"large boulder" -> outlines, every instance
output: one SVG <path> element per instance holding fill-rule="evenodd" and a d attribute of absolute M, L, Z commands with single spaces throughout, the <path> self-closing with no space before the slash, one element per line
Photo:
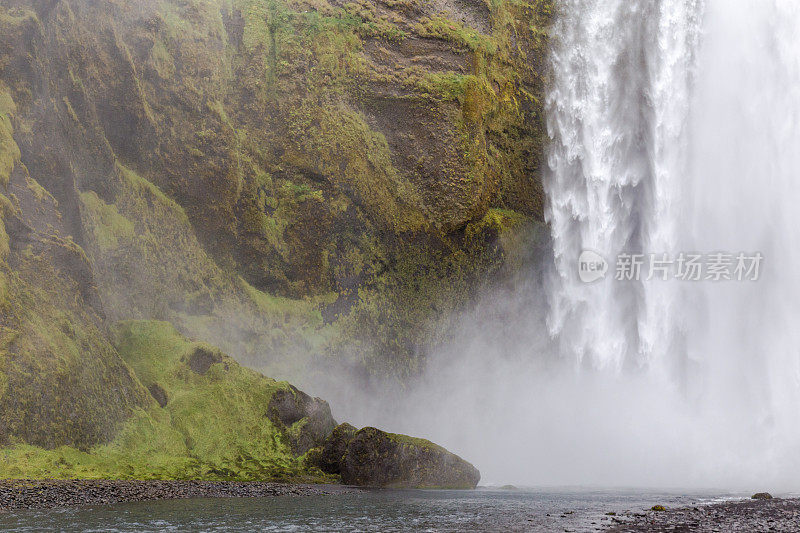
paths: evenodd
<path fill-rule="evenodd" d="M 321 446 L 337 425 L 333 417 L 328 403 L 320 398 L 314 398 L 290 385 L 275 392 L 268 406 L 268 417 L 274 425 L 282 429 L 294 454 L 298 456 L 315 447 Z"/>
<path fill-rule="evenodd" d="M 340 475 L 345 484 L 363 486 L 397 488 L 433 488 L 474 489 L 480 479 L 480 473 L 474 466 L 443 448 L 427 440 L 389 433 L 370 427 L 359 430 L 348 424 L 342 424 L 335 429 L 313 459 L 319 468 L 328 473 Z"/>

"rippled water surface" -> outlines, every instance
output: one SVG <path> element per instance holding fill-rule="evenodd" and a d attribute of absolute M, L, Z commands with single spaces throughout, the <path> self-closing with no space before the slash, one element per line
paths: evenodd
<path fill-rule="evenodd" d="M 288 496 L 253 499 L 204 499 L 135 503 L 61 510 L 19 512 L 0 516 L 0 530 L 25 531 L 58 530 L 111 531 L 328 531 L 332 532 L 377 531 L 594 531 L 611 524 L 613 517 L 605 513 L 638 512 L 657 504 L 674 507 L 705 503 L 727 497 L 716 494 L 679 495 L 666 492 L 520 489 L 506 490 L 484 488 L 473 491 L 381 491 L 334 495 Z"/>

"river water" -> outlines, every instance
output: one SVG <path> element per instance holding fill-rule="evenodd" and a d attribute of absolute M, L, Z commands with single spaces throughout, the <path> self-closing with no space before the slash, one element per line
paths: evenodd
<path fill-rule="evenodd" d="M 728 497 L 706 493 L 679 495 L 668 492 L 632 490 L 521 489 L 509 490 L 481 488 L 474 491 L 449 491 L 391 490 L 335 495 L 285 496 L 254 499 L 206 499 L 144 502 L 70 509 L 19 512 L 0 516 L 0 531 L 35 531 L 50 530 L 73 531 L 253 531 L 292 532 L 296 531 L 367 532 L 431 531 L 440 532 L 487 531 L 595 531 L 612 524 L 615 517 L 606 513 L 640 512 L 655 505 L 682 506 L 715 501 Z"/>

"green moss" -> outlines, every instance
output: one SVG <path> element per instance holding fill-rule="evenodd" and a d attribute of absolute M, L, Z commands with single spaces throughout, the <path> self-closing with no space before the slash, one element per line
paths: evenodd
<path fill-rule="evenodd" d="M 146 394 L 106 340 L 90 305 L 82 299 L 79 291 L 43 257 L 25 251 L 20 255 L 13 271 L 5 270 L 0 261 L 0 269 L 3 273 L 3 294 L 0 300 L 2 306 L 3 326 L 0 330 L 0 365 L 5 376 L 6 390 L 14 390 L 14 395 L 0 394 L 0 445 L 16 441 L 48 447 L 64 444 L 85 448 L 111 439 L 118 423 L 125 420 L 136 407 L 140 406 Z M 70 257 L 73 265 L 86 260 L 74 243 L 54 241 L 49 246 L 61 248 L 57 251 L 63 257 Z"/>
<path fill-rule="evenodd" d="M 116 174 L 107 181 L 107 189 L 113 192 L 106 202 L 90 191 L 81 194 L 81 219 L 88 236 L 86 246 L 105 307 L 111 318 L 152 317 L 162 319 L 174 318 L 173 310 L 200 312 L 207 312 L 215 299 L 229 298 L 234 290 L 233 283 L 212 260 L 199 243 L 184 210 L 152 183 L 126 167 L 118 165 Z"/>
<path fill-rule="evenodd" d="M 265 410 L 275 390 L 287 388 L 288 384 L 275 381 L 240 366 L 224 355 L 202 375 L 192 369 L 192 356 L 196 350 L 209 351 L 211 347 L 186 340 L 167 322 L 133 321 L 119 324 L 113 332 L 119 352 L 145 386 L 159 385 L 169 400 L 164 408 L 160 408 L 151 400 L 146 409 L 138 409 L 121 427 L 113 441 L 82 452 L 69 446 L 50 450 L 24 445 L 13 446 L 0 450 L 0 478 L 44 478 L 187 479 L 240 480 L 328 481 L 332 479 L 293 456 L 281 433 L 265 415 Z"/>
<path fill-rule="evenodd" d="M 154 43 L 150 53 L 150 60 L 153 67 L 160 77 L 165 79 L 169 79 L 173 77 L 175 73 L 174 59 L 169 52 L 164 42 L 157 38 Z"/>
<path fill-rule="evenodd" d="M 181 435 L 167 424 L 157 421 L 152 415 L 140 410 L 122 427 L 118 436 L 111 444 L 97 447 L 89 451 L 81 451 L 72 447 L 64 446 L 50 450 L 28 445 L 18 445 L 0 449 L 0 479 L 179 479 L 192 478 L 194 473 L 199 473 L 198 461 L 190 457 Z"/>
<path fill-rule="evenodd" d="M 471 75 L 467 75 L 451 72 L 444 73 L 429 73 L 423 78 L 417 82 L 417 88 L 423 92 L 448 100 L 463 101 L 466 91 L 467 80 L 475 77 Z"/>
<path fill-rule="evenodd" d="M 180 359 L 191 346 L 191 342 L 176 332 L 174 326 L 167 322 L 147 321 L 145 322 L 130 322 L 119 325 L 115 331 L 115 344 L 126 362 L 133 368 L 138 378 L 145 386 L 149 386 L 165 378 L 168 372 L 180 363 Z"/>
<path fill-rule="evenodd" d="M 160 188 L 130 169 L 118 163 L 117 168 L 120 176 L 123 180 L 132 190 L 134 199 L 138 197 L 150 202 L 157 202 L 162 207 L 170 211 L 179 223 L 187 223 L 188 225 L 189 220 L 183 208 L 176 202 L 167 196 Z"/>
<path fill-rule="evenodd" d="M 13 128 L 9 115 L 4 113 L 0 113 L 0 186 L 5 187 L 8 185 L 11 173 L 20 157 L 20 151 L 16 143 L 13 138 Z"/>
<path fill-rule="evenodd" d="M 403 41 L 409 34 L 397 25 L 397 17 L 390 17 L 389 15 L 380 13 L 375 3 L 367 0 L 359 0 L 357 1 L 347 2 L 344 6 L 345 11 L 356 18 L 360 24 L 358 28 L 361 35 L 368 37 L 379 38 L 391 42 L 396 42 Z M 405 7 L 410 9 L 412 2 L 407 2 L 405 6 L 400 2 L 395 2 L 391 7 L 398 8 Z"/>
<path fill-rule="evenodd" d="M 115 206 L 106 204 L 92 191 L 91 191 L 80 195 L 82 205 L 88 216 L 92 218 L 92 222 L 88 224 L 92 229 L 92 236 L 96 245 L 103 249 L 117 248 L 122 243 L 127 243 L 136 237 L 133 223 L 119 213 Z"/>
<path fill-rule="evenodd" d="M 35 180 L 26 174 L 26 184 L 27 188 L 31 191 L 36 199 L 41 202 L 41 201 L 48 200 L 57 206 L 57 202 L 54 197 Z"/>
<path fill-rule="evenodd" d="M 165 408 L 173 428 L 181 434 L 191 457 L 198 459 L 202 477 L 242 479 L 290 479 L 306 474 L 283 442 L 279 432 L 264 415 L 264 408 L 268 405 L 274 391 L 287 386 L 240 366 L 228 357 L 221 357 L 221 362 L 213 365 L 202 376 L 191 369 L 191 355 L 198 349 L 208 351 L 208 347 L 189 342 L 178 334 L 169 324 L 153 322 L 129 322 L 120 325 L 116 331 L 117 344 L 122 356 L 134 369 L 146 385 L 158 384 L 166 393 L 169 400 Z"/>
<path fill-rule="evenodd" d="M 486 214 L 480 222 L 470 225 L 467 230 L 467 235 L 474 235 L 487 230 L 491 230 L 499 234 L 506 234 L 518 228 L 529 220 L 529 218 L 519 213 L 509 209 L 495 208 L 488 210 Z"/>
<path fill-rule="evenodd" d="M 305 321 L 314 315 L 313 310 L 320 304 L 310 299 L 306 300 L 299 300 L 274 296 L 256 289 L 242 279 L 240 281 L 241 285 L 256 306 L 259 312 L 264 315 L 276 316 L 279 323 L 287 323 L 299 318 L 301 320 Z"/>
<path fill-rule="evenodd" d="M 473 28 L 464 25 L 463 23 L 451 20 L 443 16 L 433 16 L 426 20 L 423 20 L 417 29 L 420 34 L 430 37 L 436 37 L 451 41 L 457 44 L 463 45 L 474 51 L 479 51 L 489 55 L 497 54 L 498 46 L 495 40 L 490 36 L 485 35 Z"/>
<path fill-rule="evenodd" d="M 8 235 L 5 229 L 4 221 L 0 217 L 0 262 L 7 258 L 10 251 L 10 240 Z M 2 297 L 0 295 L 0 300 Z"/>
<path fill-rule="evenodd" d="M 9 198 L 2 194 L 0 194 L 0 219 L 4 218 L 4 217 L 15 213 L 16 209 L 13 203 Z"/>
<path fill-rule="evenodd" d="M 442 453 L 449 453 L 446 449 L 428 440 L 416 437 L 407 436 L 402 434 L 386 433 L 385 435 L 390 441 L 415 448 L 430 451 L 434 451 Z"/>
<path fill-rule="evenodd" d="M 291 133 L 297 148 L 290 155 L 294 163 L 324 176 L 338 188 L 352 195 L 357 203 L 362 204 L 374 218 L 396 231 L 408 231 L 421 228 L 426 223 L 420 208 L 422 203 L 417 194 L 402 178 L 393 164 L 390 150 L 384 135 L 370 128 L 361 114 L 342 104 L 320 108 L 307 102 L 291 113 Z"/>
<path fill-rule="evenodd" d="M 14 101 L 8 91 L 7 87 L 0 81 L 0 115 L 7 115 L 16 113 L 17 109 Z"/>

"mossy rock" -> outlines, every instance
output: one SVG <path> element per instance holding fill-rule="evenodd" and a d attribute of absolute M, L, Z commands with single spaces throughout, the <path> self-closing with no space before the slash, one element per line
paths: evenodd
<path fill-rule="evenodd" d="M 343 424 L 335 429 L 322 448 L 313 457 L 319 467 L 327 472 L 339 474 L 344 483 L 358 486 L 400 488 L 474 489 L 480 479 L 480 473 L 474 466 L 443 448 L 427 440 L 389 433 L 370 427 L 357 430 L 348 424 Z"/>
<path fill-rule="evenodd" d="M 150 391 L 147 400 L 141 399 L 143 407 L 131 409 L 126 421 L 120 416 L 107 440 L 92 445 L 47 447 L 5 442 L 6 448 L 0 448 L 0 478 L 204 479 L 209 480 L 327 482 L 339 480 L 309 464 L 290 446 L 304 431 L 315 436 L 307 446 L 321 443 L 334 422 L 318 425 L 319 405 L 313 402 L 297 414 L 304 415 L 290 426 L 272 422 L 266 412 L 275 395 L 289 390 L 299 398 L 308 398 L 301 391 L 241 366 L 214 347 L 184 338 L 170 323 L 153 321 L 127 321 L 117 325 L 113 330 L 114 346 L 128 366 L 123 366 L 140 389 Z M 0 365 L 0 393 L 6 369 Z M 44 426 L 51 435 L 58 436 L 54 429 Z M 92 412 L 82 405 L 81 412 Z"/>
<path fill-rule="evenodd" d="M 304 454 L 312 448 L 320 446 L 331 433 L 337 425 L 332 416 L 330 408 L 327 402 L 319 398 L 314 398 L 290 385 L 274 392 L 272 398 L 269 403 L 267 412 L 270 419 L 276 426 L 284 429 L 290 447 L 295 455 L 299 456 Z"/>

